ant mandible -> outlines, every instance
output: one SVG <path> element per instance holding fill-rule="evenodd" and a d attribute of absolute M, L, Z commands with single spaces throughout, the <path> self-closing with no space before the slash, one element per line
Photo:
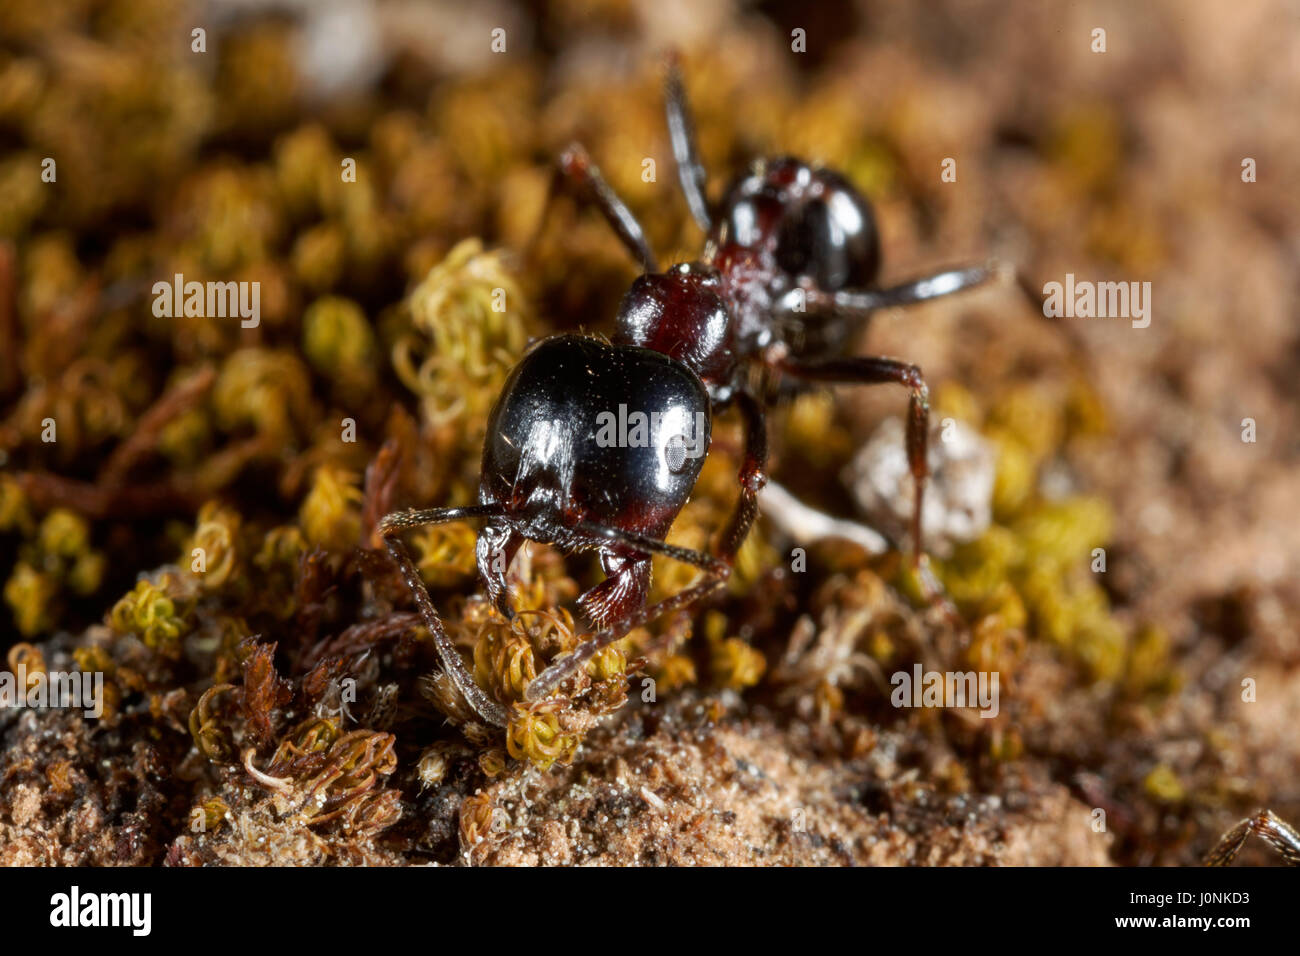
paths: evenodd
<path fill-rule="evenodd" d="M 411 591 L 447 674 L 483 721 L 505 727 L 510 714 L 478 686 L 452 644 L 399 534 L 406 528 L 464 519 L 483 519 L 476 552 L 480 577 L 496 610 L 512 619 L 505 571 L 524 540 L 598 553 L 606 579 L 578 598 L 596 630 L 580 647 L 550 664 L 525 690 L 527 702 L 547 697 L 595 652 L 649 621 L 701 599 L 723 586 L 757 512 L 758 495 L 766 482 L 765 400 L 747 386 L 754 363 L 797 383 L 898 384 L 910 390 L 906 448 L 915 491 L 911 528 L 913 567 L 921 567 L 921 515 L 927 470 L 928 388 L 917 366 L 890 358 L 845 356 L 851 334 L 874 309 L 925 301 L 979 285 L 1000 274 L 993 266 L 952 270 L 885 289 L 872 289 L 880 264 L 879 237 L 869 203 L 841 174 L 791 158 L 759 160 L 733 183 L 719 204 L 709 203 L 676 57 L 669 57 L 666 84 L 667 122 L 682 191 L 707 240 L 701 258 L 660 273 L 642 228 L 579 145 L 561 155 L 552 189 L 574 185 L 595 201 L 619 237 L 645 268 L 622 301 L 612 342 L 574 334 L 550 335 L 530 350 L 514 368 L 489 416 L 477 506 L 391 512 L 378 526 Z M 745 422 L 745 448 L 739 472 L 740 495 L 714 554 L 668 545 L 664 539 L 695 485 L 709 441 L 712 417 L 735 404 Z M 691 564 L 705 572 L 691 587 L 647 607 L 652 557 L 657 553 Z M 600 442 L 597 421 L 621 407 L 640 412 L 652 422 L 638 441 Z"/>

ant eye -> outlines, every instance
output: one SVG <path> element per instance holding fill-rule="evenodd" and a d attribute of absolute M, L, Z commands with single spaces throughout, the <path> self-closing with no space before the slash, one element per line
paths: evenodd
<path fill-rule="evenodd" d="M 681 473 L 686 464 L 687 458 L 686 441 L 685 436 L 678 435 L 670 438 L 665 447 L 666 462 L 670 471 L 675 474 Z"/>

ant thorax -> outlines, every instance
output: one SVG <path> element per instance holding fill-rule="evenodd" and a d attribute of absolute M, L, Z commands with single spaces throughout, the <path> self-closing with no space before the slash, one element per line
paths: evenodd
<path fill-rule="evenodd" d="M 688 367 L 710 388 L 730 383 L 735 363 L 733 324 L 727 301 L 723 298 L 721 278 L 716 269 L 701 263 L 685 263 L 673 267 L 665 273 L 643 275 L 633 283 L 620 308 L 613 342 L 617 345 L 635 345 L 664 354 Z"/>
<path fill-rule="evenodd" d="M 770 251 L 728 243 L 715 250 L 710 249 L 710 263 L 719 276 L 720 291 L 733 320 L 733 334 L 739 354 L 752 355 L 774 343 L 773 303 L 789 289 L 789 278 L 775 268 Z"/>

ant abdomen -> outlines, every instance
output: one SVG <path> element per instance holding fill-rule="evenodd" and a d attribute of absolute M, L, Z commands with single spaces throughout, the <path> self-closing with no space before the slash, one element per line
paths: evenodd
<path fill-rule="evenodd" d="M 771 253 L 777 266 L 793 282 L 808 280 L 818 289 L 829 292 L 847 288 L 866 287 L 875 281 L 881 264 L 878 234 L 870 203 L 845 177 L 830 169 L 810 165 L 798 159 L 786 157 L 758 161 L 730 187 L 719 206 L 714 241 L 720 249 L 730 244 Z"/>

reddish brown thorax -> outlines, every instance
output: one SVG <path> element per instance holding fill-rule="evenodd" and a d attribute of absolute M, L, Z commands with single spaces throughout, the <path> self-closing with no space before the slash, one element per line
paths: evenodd
<path fill-rule="evenodd" d="M 715 268 L 701 263 L 684 263 L 664 273 L 640 276 L 633 284 L 621 304 L 614 344 L 637 345 L 668 355 L 690 368 L 710 387 L 728 385 L 736 362 L 733 329 L 728 302 L 723 296 L 723 278 Z"/>

